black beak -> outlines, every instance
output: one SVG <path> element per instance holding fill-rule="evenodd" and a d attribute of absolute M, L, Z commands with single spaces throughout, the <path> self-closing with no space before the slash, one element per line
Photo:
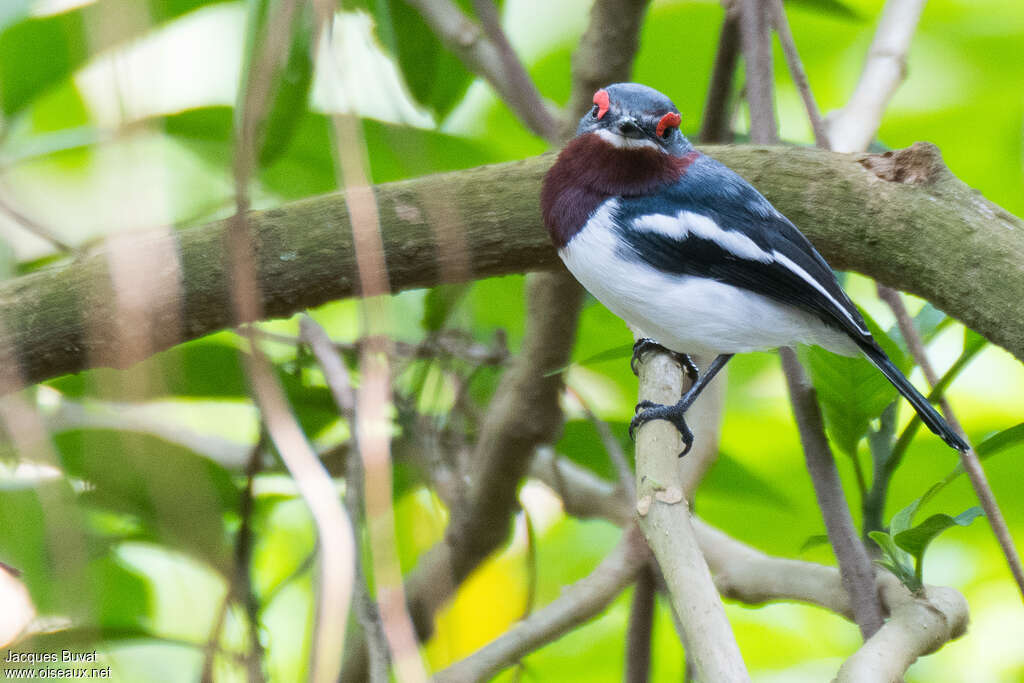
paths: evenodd
<path fill-rule="evenodd" d="M 635 121 L 631 118 L 623 118 L 618 124 L 619 131 L 625 138 L 642 139 L 646 137 L 643 131 Z"/>

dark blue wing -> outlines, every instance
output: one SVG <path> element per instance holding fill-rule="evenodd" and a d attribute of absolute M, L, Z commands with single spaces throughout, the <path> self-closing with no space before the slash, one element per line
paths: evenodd
<path fill-rule="evenodd" d="M 708 157 L 701 157 L 677 182 L 651 196 L 621 198 L 614 219 L 627 257 L 638 259 L 657 269 L 667 273 L 711 278 L 808 311 L 829 325 L 846 331 L 861 347 L 877 348 L 860 314 L 839 285 L 832 270 L 803 234 L 755 189 L 731 170 Z"/>

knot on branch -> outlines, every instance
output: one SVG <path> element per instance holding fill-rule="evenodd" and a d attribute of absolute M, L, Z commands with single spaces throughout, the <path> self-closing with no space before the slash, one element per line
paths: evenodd
<path fill-rule="evenodd" d="M 888 151 L 882 154 L 868 154 L 858 160 L 860 164 L 883 180 L 905 184 L 930 184 L 939 179 L 947 170 L 938 147 L 929 142 L 917 142 L 908 148 Z"/>

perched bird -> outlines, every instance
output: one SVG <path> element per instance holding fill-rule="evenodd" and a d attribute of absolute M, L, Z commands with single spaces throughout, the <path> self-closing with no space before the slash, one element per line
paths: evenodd
<path fill-rule="evenodd" d="M 687 453 L 694 440 L 683 413 L 733 354 L 797 344 L 817 345 L 844 355 L 864 354 L 912 405 L 926 425 L 952 447 L 963 452 L 969 447 L 890 360 L 871 335 L 860 313 L 839 285 L 832 270 L 803 234 L 753 187 L 726 166 L 698 152 L 679 130 L 680 114 L 670 99 L 648 86 L 621 82 L 596 91 L 592 108 L 580 121 L 576 136 L 566 145 L 545 177 L 541 198 L 543 219 L 562 260 L 584 287 L 621 319 L 653 338 L 637 341 L 633 361 L 652 346 L 674 352 L 695 381 L 675 406 L 640 402 L 629 433 L 653 418 L 671 421 L 680 431 Z M 699 373 L 683 352 L 718 355 L 703 373 Z"/>

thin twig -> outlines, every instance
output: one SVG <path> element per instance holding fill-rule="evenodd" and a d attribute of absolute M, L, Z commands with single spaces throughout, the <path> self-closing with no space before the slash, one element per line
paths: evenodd
<path fill-rule="evenodd" d="M 392 357 L 399 360 L 426 359 L 448 356 L 461 360 L 473 365 L 488 366 L 499 365 L 507 361 L 509 353 L 504 334 L 496 334 L 494 342 L 491 346 L 474 341 L 469 332 L 455 329 L 439 331 L 417 343 L 411 343 L 398 340 L 392 340 L 387 350 Z M 244 325 L 261 339 L 291 346 L 297 346 L 302 343 L 301 337 L 268 330 L 256 325 Z M 376 344 L 377 340 L 365 337 L 351 342 L 330 341 L 331 346 L 338 352 L 353 355 L 358 353 L 368 345 Z"/>
<path fill-rule="evenodd" d="M 440 683 L 466 683 L 491 679 L 494 674 L 511 665 L 529 653 L 597 615 L 623 590 L 632 582 L 648 561 L 649 555 L 640 532 L 634 527 L 628 527 L 619 543 L 588 576 L 564 588 L 557 599 L 514 626 L 498 638 L 474 653 L 437 674 L 434 680 Z"/>
<path fill-rule="evenodd" d="M 242 493 L 239 513 L 241 521 L 235 545 L 236 574 L 228 594 L 234 593 L 236 599 L 244 605 L 248 620 L 249 650 L 246 655 L 246 666 L 250 683 L 258 683 L 264 680 L 263 665 L 264 650 L 260 638 L 260 604 L 254 589 L 251 576 L 251 567 L 253 546 L 252 518 L 254 506 L 253 488 L 256 476 L 260 472 L 263 454 L 268 438 L 265 430 L 261 428 L 259 439 L 252 449 L 246 469 L 246 484 Z"/>
<path fill-rule="evenodd" d="M 60 251 L 67 252 L 73 251 L 74 247 L 64 240 L 51 228 L 30 217 L 7 202 L 4 198 L 0 195 L 0 210 L 8 215 L 24 229 L 49 243 Z"/>
<path fill-rule="evenodd" d="M 824 431 L 824 426 L 815 390 L 792 349 L 787 347 L 779 350 L 808 468 L 829 538 L 839 564 L 843 585 L 850 596 L 856 621 L 866 641 L 882 626 L 884 619 L 875 586 L 875 573 L 871 560 L 858 534 L 845 499 L 835 462 Z"/>
<path fill-rule="evenodd" d="M 213 683 L 214 679 L 213 674 L 216 658 L 220 651 L 220 640 L 226 617 L 231 605 L 232 593 L 229 587 L 216 613 L 204 651 L 203 665 L 200 672 L 200 683 Z"/>
<path fill-rule="evenodd" d="M 247 370 L 267 431 L 310 509 L 317 531 L 320 551 L 319 578 L 310 656 L 310 679 L 316 683 L 327 683 L 337 680 L 354 575 L 354 539 L 351 524 L 340 502 L 333 482 L 307 440 L 290 409 L 269 361 L 262 353 L 254 336 L 248 335 L 252 352 L 245 356 Z M 276 14 L 268 23 L 268 34 L 258 43 L 261 47 L 254 58 L 241 95 L 233 165 L 236 210 L 227 233 L 228 261 L 232 278 L 231 295 L 235 321 L 259 319 L 262 310 L 249 223 L 249 182 L 253 173 L 260 137 L 259 132 L 268 107 L 277 68 L 287 50 L 299 0 L 287 0 L 276 6 Z"/>
<path fill-rule="evenodd" d="M 635 479 L 633 471 L 622 445 L 611 431 L 607 423 L 595 415 L 587 402 L 580 393 L 574 390 L 571 386 L 566 386 L 567 392 L 575 398 L 582 408 L 586 416 L 594 427 L 616 472 L 625 495 L 632 501 L 635 501 Z"/>
<path fill-rule="evenodd" d="M 774 107 L 771 38 L 767 13 L 767 4 L 760 0 L 738 0 L 743 3 L 740 21 L 741 35 L 746 74 L 745 89 L 750 115 L 750 138 L 754 144 L 777 144 L 779 141 Z"/>
<path fill-rule="evenodd" d="M 810 85 L 796 46 L 794 38 L 781 0 L 769 0 L 769 11 L 772 16 L 772 22 L 779 38 L 786 61 L 794 82 L 802 98 L 810 122 L 817 146 L 826 149 L 830 146 L 825 125 L 810 89 Z"/>
<path fill-rule="evenodd" d="M 731 118 L 729 107 L 732 98 L 735 75 L 740 49 L 739 17 L 741 8 L 739 2 L 734 2 L 726 10 L 721 29 L 699 135 L 699 140 L 704 143 L 728 143 L 732 141 Z"/>
<path fill-rule="evenodd" d="M 970 480 L 987 518 L 990 526 L 1002 550 L 1018 589 L 1024 598 L 1024 568 L 1008 526 L 991 488 L 976 452 L 972 448 L 961 454 L 961 462 Z M 879 297 L 888 304 L 893 312 L 902 335 L 915 361 L 921 369 L 930 386 L 935 387 L 940 381 L 929 359 L 922 339 L 897 291 L 880 284 L 876 287 Z M 966 435 L 944 392 L 939 401 L 946 420 L 955 431 L 966 439 Z"/>

